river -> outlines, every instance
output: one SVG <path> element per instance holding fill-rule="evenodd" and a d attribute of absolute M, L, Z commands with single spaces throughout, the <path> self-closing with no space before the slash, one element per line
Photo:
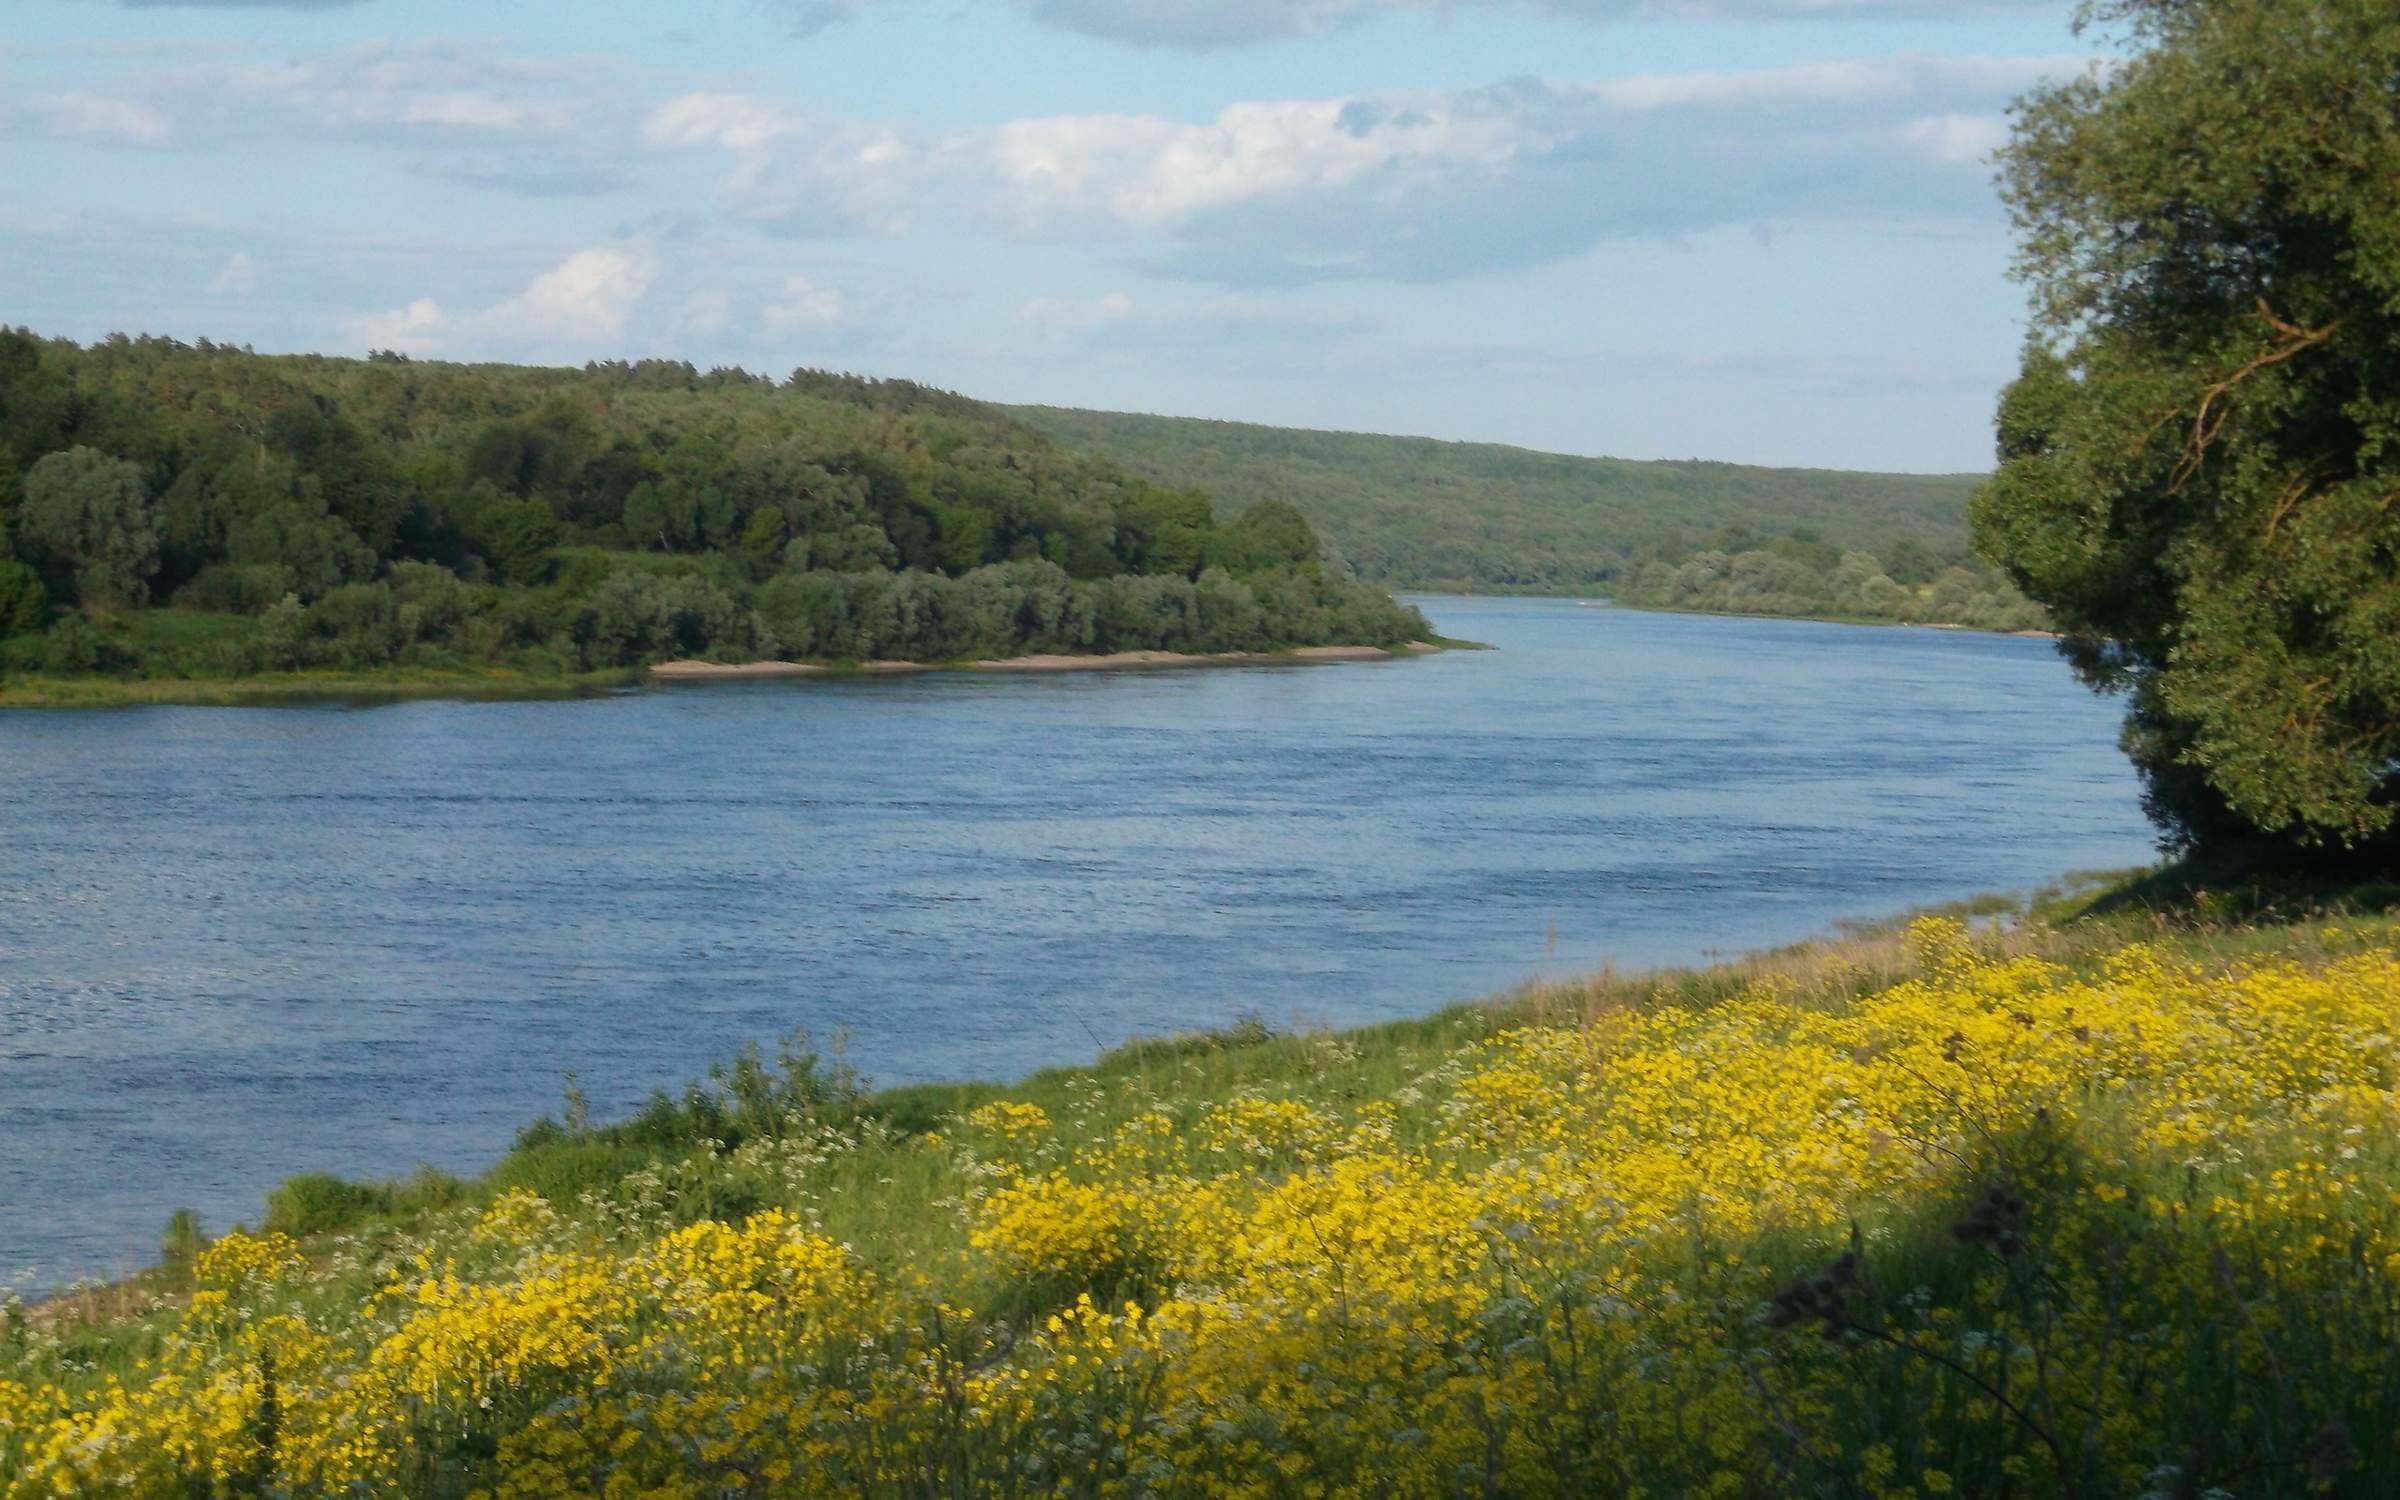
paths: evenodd
<path fill-rule="evenodd" d="M 147 1259 L 170 1210 L 195 1207 L 213 1230 L 258 1215 L 264 1189 L 297 1170 L 393 1176 L 419 1163 L 478 1171 L 578 1073 L 598 1115 L 694 1076 L 743 1042 L 805 1027 L 879 1082 L 1019 1075 L 1138 1035 L 1221 1025 L 1247 1012 L 1278 1025 L 1341 1025 L 1414 1014 L 1540 976 L 1693 961 L 1816 933 L 1833 923 L 2148 859 L 2135 782 L 2114 743 L 2119 707 L 2081 689 L 2046 642 L 1951 632 L 1639 613 L 1544 599 L 1423 599 L 1438 628 L 1500 649 L 1360 664 L 694 684 L 573 701 L 0 712 L 0 1287 L 114 1273 Z"/>

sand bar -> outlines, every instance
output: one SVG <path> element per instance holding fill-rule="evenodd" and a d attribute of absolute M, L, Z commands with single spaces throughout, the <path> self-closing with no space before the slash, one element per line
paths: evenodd
<path fill-rule="evenodd" d="M 773 678 L 811 676 L 828 673 L 831 669 L 813 664 L 778 661 L 762 661 L 734 664 L 725 664 L 694 660 L 678 660 L 655 664 L 648 669 L 653 677 L 672 680 L 731 678 Z"/>
<path fill-rule="evenodd" d="M 1157 668 L 1252 663 L 1326 662 L 1384 660 L 1402 654 L 1435 652 L 1443 649 L 1428 642 L 1412 642 L 1401 653 L 1374 646 L 1315 646 L 1274 653 L 1233 652 L 1202 654 L 1147 650 L 1097 654 L 1037 654 L 956 664 L 942 664 L 880 659 L 858 662 L 855 671 L 889 673 L 959 669 L 994 672 L 1046 672 Z M 837 669 L 815 664 L 773 661 L 727 664 L 682 659 L 650 667 L 652 677 L 664 680 L 692 680 L 795 677 L 829 674 Z"/>

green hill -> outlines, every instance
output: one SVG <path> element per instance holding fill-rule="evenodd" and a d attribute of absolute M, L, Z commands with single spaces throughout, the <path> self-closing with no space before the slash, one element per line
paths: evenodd
<path fill-rule="evenodd" d="M 1218 506 L 1069 452 L 1001 409 L 912 383 L 800 370 L 785 379 L 661 360 L 560 369 L 258 354 L 228 346 L 119 336 L 88 347 L 0 328 L 0 674 L 228 679 L 308 671 L 569 675 L 623 670 L 668 657 L 947 660 L 1043 652 L 1252 651 L 1313 644 L 1396 644 L 1427 632 L 1417 614 L 1320 563 L 1320 541 L 1289 505 Z"/>
<path fill-rule="evenodd" d="M 1885 474 L 1756 467 L 1706 461 L 1646 462 L 1552 454 L 1506 446 L 1048 407 L 1018 407 L 1014 412 L 1070 449 L 1102 457 L 1159 484 L 1202 491 L 1233 507 L 1286 499 L 1336 545 L 1364 580 L 1410 589 L 1605 589 L 1647 552 L 1675 552 L 1704 543 L 1716 533 L 1745 530 L 1763 537 L 1800 531 L 1842 549 L 1876 552 L 1911 543 L 1944 564 L 1964 560 L 1969 546 L 1963 508 L 1981 476 Z"/>

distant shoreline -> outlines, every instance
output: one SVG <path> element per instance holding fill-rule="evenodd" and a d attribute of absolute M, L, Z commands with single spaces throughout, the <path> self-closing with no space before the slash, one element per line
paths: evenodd
<path fill-rule="evenodd" d="M 1088 655 L 1039 655 L 960 662 L 876 660 L 837 664 L 778 661 L 723 663 L 689 660 L 552 677 L 530 675 L 510 669 L 276 673 L 237 678 L 147 678 L 20 676 L 0 678 L 0 713 L 10 709 L 126 708 L 148 706 L 258 707 L 329 703 L 369 706 L 432 698 L 468 701 L 520 701 L 584 697 L 686 681 L 835 677 L 965 670 L 1014 673 L 1389 660 L 1448 650 L 1479 649 L 1478 643 L 1444 639 L 1389 649 L 1372 646 L 1312 646 L 1274 652 L 1199 654 L 1141 651 Z"/>
<path fill-rule="evenodd" d="M 1384 660 L 1442 651 L 1449 647 L 1431 642 L 1413 642 L 1395 649 L 1373 646 L 1310 646 L 1275 652 L 1186 653 L 1146 650 L 1093 654 L 1038 654 L 950 663 L 870 659 L 846 667 L 804 662 L 776 661 L 733 663 L 681 660 L 658 663 L 647 669 L 650 679 L 661 682 L 787 678 L 964 670 L 984 672 L 1017 673 L 1174 668 L 1237 664 L 1265 664 Z"/>
<path fill-rule="evenodd" d="M 2031 629 L 2003 630 L 1957 623 L 1827 614 L 1787 614 L 1713 609 L 1651 604 L 1628 604 L 1606 597 L 1575 599 L 1575 607 L 1733 619 L 1782 620 L 1862 626 L 1934 630 L 2004 637 L 2055 640 L 2063 638 L 2060 632 Z"/>

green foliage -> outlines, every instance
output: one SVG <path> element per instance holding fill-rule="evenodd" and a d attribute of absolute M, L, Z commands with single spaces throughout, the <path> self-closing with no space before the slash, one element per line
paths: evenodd
<path fill-rule="evenodd" d="M 1355 584 L 1302 572 L 1260 573 L 1244 579 L 1210 567 L 1195 581 L 1176 576 L 1121 576 L 1082 582 L 1047 560 L 990 565 L 955 579 L 936 574 L 814 571 L 780 576 L 757 593 L 758 630 L 792 654 L 833 660 L 902 659 L 941 661 L 1003 656 L 1015 651 L 1077 653 L 1155 650 L 1194 652 L 1254 651 L 1285 643 L 1337 642 L 1395 647 L 1430 633 L 1420 613 Z"/>
<path fill-rule="evenodd" d="M 1718 534 L 1717 545 L 1679 557 L 1654 549 L 1630 567 L 1614 598 L 1627 605 L 1733 614 L 1765 615 L 1944 625 L 1994 631 L 2037 631 L 2047 629 L 2047 615 L 1995 570 L 1950 563 L 1912 586 L 1898 582 L 1875 555 L 1864 551 L 1843 551 L 1801 535 L 1761 538 L 1739 527 Z"/>
<path fill-rule="evenodd" d="M 1226 530 L 1211 551 L 1211 561 L 1234 572 L 1279 567 L 1309 567 L 1318 563 L 1319 541 L 1298 508 L 1285 501 L 1271 500 L 1252 505 Z"/>
<path fill-rule="evenodd" d="M 789 542 L 786 518 L 778 507 L 762 506 L 752 513 L 741 534 L 737 550 L 750 562 L 755 575 L 763 577 L 775 571 L 780 565 Z"/>
<path fill-rule="evenodd" d="M 378 1185 L 350 1182 L 326 1173 L 314 1172 L 295 1175 L 267 1194 L 264 1228 L 293 1235 L 318 1234 L 350 1227 L 390 1209 L 391 1191 Z"/>
<path fill-rule="evenodd" d="M 72 581 L 75 598 L 89 608 L 110 609 L 130 607 L 146 598 L 149 579 L 158 562 L 159 540 L 140 466 L 82 446 L 46 455 L 26 471 L 15 523 L 22 547 Z"/>
<path fill-rule="evenodd" d="M 1965 551 L 1963 508 L 1975 482 L 1971 476 L 1909 476 L 1758 468 L 1700 461 L 1652 463 L 1538 453 L 1512 447 L 1027 406 L 1014 413 L 1068 447 L 1110 460 L 1158 485 L 1207 494 L 1226 513 L 1272 503 L 1331 541 L 1358 578 L 1383 587 L 1438 591 L 1615 592 L 1645 553 L 1690 554 L 1693 540 L 1738 525 L 1766 533 L 1808 528 L 1842 550 L 1910 547 L 1954 561 Z M 1228 529 L 1274 528 L 1286 561 L 1314 560 L 1316 549 L 1295 553 L 1284 512 L 1271 512 Z M 1903 582 L 1928 582 L 1936 567 Z"/>
<path fill-rule="evenodd" d="M 25 564 L 0 555 L 0 640 L 41 631 L 48 618 L 48 597 L 39 575 Z"/>
<path fill-rule="evenodd" d="M 754 1044 L 746 1044 L 731 1062 L 713 1066 L 706 1081 L 690 1084 L 679 1097 L 660 1089 L 630 1118 L 602 1126 L 590 1124 L 583 1097 L 570 1080 L 564 1121 L 544 1116 L 521 1130 L 512 1149 L 490 1176 L 494 1188 L 529 1190 L 556 1203 L 571 1204 L 587 1193 L 609 1189 L 629 1173 L 656 1162 L 678 1160 L 695 1153 L 728 1154 L 748 1142 L 780 1140 L 826 1127 L 848 1127 L 860 1119 L 869 1099 L 858 1076 L 837 1060 L 829 1064 L 803 1034 L 795 1032 L 779 1041 L 771 1060 Z"/>
<path fill-rule="evenodd" d="M 659 1153 L 645 1145 L 599 1139 L 549 1137 L 530 1131 L 491 1172 L 489 1182 L 495 1191 L 523 1190 L 560 1204 L 572 1204 L 585 1194 L 613 1188 L 621 1179 L 659 1159 Z"/>
<path fill-rule="evenodd" d="M 159 1248 L 161 1261 L 170 1267 L 187 1268 L 209 1239 L 200 1216 L 189 1207 L 173 1211 L 162 1233 Z"/>
<path fill-rule="evenodd" d="M 455 1204 L 468 1194 L 467 1186 L 456 1178 L 423 1165 L 406 1178 L 380 1182 L 355 1182 L 317 1171 L 292 1176 L 268 1194 L 263 1229 L 299 1236 L 330 1234 L 353 1230 L 379 1218 L 419 1216 Z M 171 1220 L 168 1233 L 171 1239 L 183 1225 L 188 1210 Z M 187 1228 L 197 1236 L 198 1220 L 192 1219 Z"/>
<path fill-rule="evenodd" d="M 90 622 L 81 615 L 70 613 L 59 619 L 40 640 L 39 666 L 42 670 L 61 675 L 85 674 L 99 671 L 108 657 L 107 644 Z"/>
<path fill-rule="evenodd" d="M 74 628 L 39 650 L 20 642 L 0 655 L 9 668 L 198 676 L 205 654 L 228 673 L 330 669 L 366 673 L 503 667 L 538 675 L 623 669 L 671 657 L 961 658 L 1136 647 L 1189 650 L 1404 641 L 1430 634 L 1420 616 L 1318 564 L 1319 540 L 1295 508 L 1266 505 L 1220 527 L 1205 497 L 1130 479 L 1108 463 L 1070 454 L 1002 410 L 915 385 L 797 371 L 788 381 L 659 361 L 566 370 L 256 355 L 223 346 L 117 336 L 90 348 L 8 331 L 0 339 L 0 519 L 41 589 L 0 567 L 0 630 L 41 627 L 47 599 L 78 599 L 106 633 Z M 181 615 L 248 617 L 252 630 L 152 652 L 143 614 L 116 616 L 155 595 Z"/>
<path fill-rule="evenodd" d="M 624 570 L 609 577 L 590 595 L 574 625 L 574 637 L 585 662 L 595 666 L 627 665 L 647 660 L 716 655 L 745 660 L 761 653 L 753 616 L 703 577 L 663 577 L 645 570 Z"/>
<path fill-rule="evenodd" d="M 2390 861 L 2400 854 L 2400 524 L 2392 443 L 2400 433 L 2400 28 L 2385 0 L 2115 0 L 2086 7 L 2084 23 L 2119 27 L 2130 55 L 2121 65 L 2038 91 L 2024 103 L 2003 171 L 2038 321 L 2036 339 L 1999 412 L 1999 473 L 1973 507 L 1978 543 L 2069 631 L 2072 661 L 2091 684 L 2130 695 L 2127 746 L 2147 780 L 2150 806 L 2170 845 L 2260 857 Z"/>
<path fill-rule="evenodd" d="M 548 566 L 550 549 L 560 541 L 563 529 L 544 502 L 535 499 L 509 500 L 486 491 L 465 522 L 467 534 L 476 550 L 489 560 L 502 579 L 511 583 L 528 584 L 540 581 Z"/>
<path fill-rule="evenodd" d="M 286 671 L 295 670 L 307 664 L 306 617 L 297 595 L 287 593 L 279 602 L 268 609 L 261 620 L 260 649 L 264 663 L 271 670 Z"/>

